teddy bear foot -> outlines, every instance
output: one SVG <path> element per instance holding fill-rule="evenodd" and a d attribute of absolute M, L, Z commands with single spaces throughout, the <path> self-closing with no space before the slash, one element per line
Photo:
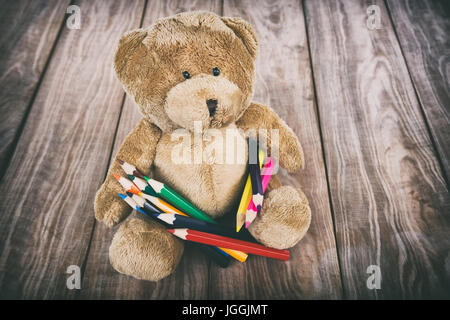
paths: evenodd
<path fill-rule="evenodd" d="M 280 249 L 286 249 L 292 247 L 300 241 L 308 230 L 311 219 L 311 212 L 307 198 L 301 190 L 288 186 L 282 186 L 267 193 L 263 203 L 263 207 L 260 214 L 249 227 L 249 231 L 256 240 L 269 247 Z"/>
<path fill-rule="evenodd" d="M 184 248 L 182 241 L 176 238 L 165 230 L 162 226 L 153 221 L 135 218 L 133 218 L 124 222 L 114 236 L 109 251 L 110 262 L 114 269 L 121 273 L 132 276 L 138 279 L 153 281 L 157 281 L 171 274 L 176 268 L 181 258 Z"/>

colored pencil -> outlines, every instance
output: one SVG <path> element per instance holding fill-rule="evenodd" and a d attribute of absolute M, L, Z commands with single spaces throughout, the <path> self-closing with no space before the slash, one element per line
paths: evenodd
<path fill-rule="evenodd" d="M 117 161 L 121 166 L 127 175 L 131 175 L 142 178 L 142 179 L 144 178 L 142 173 L 134 166 L 118 158 L 116 158 Z"/>
<path fill-rule="evenodd" d="M 228 249 L 216 248 L 215 252 L 211 252 L 211 250 L 202 247 L 203 251 L 205 251 L 210 256 L 221 266 L 226 267 L 229 263 L 229 256 L 234 255 L 238 257 L 234 258 L 240 261 L 244 262 L 247 257 L 246 255 L 244 260 L 243 256 L 245 254 L 238 251 Z M 131 197 L 127 195 L 121 194 L 119 192 L 119 196 L 131 207 L 141 213 L 149 217 L 154 217 L 154 215 L 150 215 L 146 212 L 141 209 L 136 201 Z M 217 252 L 224 256 L 228 258 L 225 259 L 217 256 L 216 252 Z M 178 215 L 179 217 L 183 217 L 183 216 Z M 184 217 L 187 219 L 191 218 Z"/>
<path fill-rule="evenodd" d="M 236 216 L 236 232 L 239 232 L 243 225 L 244 225 L 246 212 L 252 196 L 252 188 L 250 174 L 249 174 L 247 178 L 243 193 L 241 199 Z M 263 150 L 261 148 L 258 153 L 258 161 L 260 165 L 263 163 L 265 154 Z"/>
<path fill-rule="evenodd" d="M 152 189 L 150 185 L 143 179 L 132 175 L 128 175 L 128 177 L 142 192 L 153 196 L 157 196 L 156 192 Z"/>
<path fill-rule="evenodd" d="M 153 216 L 159 219 L 169 225 L 176 228 L 188 228 L 194 230 L 212 233 L 216 234 L 229 236 L 237 234 L 232 230 L 228 230 L 215 224 L 211 224 L 204 221 L 193 218 L 187 217 L 182 216 L 174 214 L 163 213 L 161 214 L 153 214 Z M 226 252 L 239 261 L 242 262 L 246 261 L 248 256 L 246 253 L 239 251 L 220 247 L 218 248 Z"/>
<path fill-rule="evenodd" d="M 187 214 L 198 219 L 212 223 L 217 223 L 205 213 L 193 205 L 188 201 L 175 192 L 175 191 L 166 185 L 154 179 L 152 179 L 144 175 L 134 166 L 122 160 L 117 159 L 126 173 L 137 177 L 145 180 L 150 187 L 156 192 L 156 195 L 161 197 L 171 203 L 176 207 Z"/>
<path fill-rule="evenodd" d="M 138 195 L 132 193 L 128 191 L 127 190 L 127 195 L 133 199 L 141 209 L 142 209 L 150 214 L 158 214 L 163 212 L 151 203 L 147 201 L 143 198 Z"/>
<path fill-rule="evenodd" d="M 274 161 L 269 157 L 268 157 L 265 165 L 261 174 L 262 191 L 264 195 L 264 193 L 268 185 L 271 178 L 274 167 Z M 246 218 L 245 227 L 248 228 L 249 226 L 253 221 L 256 217 L 258 213 L 257 207 L 255 205 L 252 198 L 249 204 L 248 209 L 247 207 Z"/>
<path fill-rule="evenodd" d="M 241 251 L 237 250 L 230 249 L 221 247 L 215 247 L 218 249 L 226 253 L 233 258 L 241 262 L 245 262 L 247 260 L 248 256 L 249 255 Z"/>
<path fill-rule="evenodd" d="M 166 202 L 161 199 L 158 198 L 147 194 L 144 194 L 134 183 L 127 179 L 116 174 L 113 175 L 125 189 L 127 191 L 140 196 L 147 200 L 160 209 L 164 212 L 169 213 L 175 213 L 186 216 L 186 214 L 175 208 Z"/>
<path fill-rule="evenodd" d="M 259 244 L 253 243 L 231 238 L 221 236 L 184 228 L 179 229 L 168 229 L 169 232 L 182 239 L 205 244 L 237 250 L 244 251 L 248 253 L 286 261 L 289 259 L 289 250 L 282 250 L 266 247 Z"/>
<path fill-rule="evenodd" d="M 148 178 L 147 182 L 155 191 L 157 194 L 174 205 L 174 206 L 178 208 L 189 215 L 200 220 L 212 223 L 217 223 L 205 213 L 199 209 L 194 206 L 189 202 L 178 194 L 172 189 L 166 185 L 154 179 Z"/>
<path fill-rule="evenodd" d="M 113 174 L 113 175 L 122 186 L 125 190 L 131 192 L 131 193 L 140 195 L 142 193 L 140 190 L 134 183 L 127 179 L 116 174 Z"/>
<path fill-rule="evenodd" d="M 222 227 L 216 224 L 212 224 L 204 221 L 189 217 L 180 216 L 180 215 L 166 213 L 160 214 L 155 213 L 154 216 L 159 219 L 163 221 L 167 224 L 175 228 L 187 228 L 200 231 L 226 236 L 232 237 L 237 234 L 231 229 L 225 228 L 227 227 Z"/>
<path fill-rule="evenodd" d="M 252 200 L 254 204 L 257 209 L 258 213 L 260 212 L 262 206 L 263 198 L 263 191 L 261 177 L 261 173 L 260 169 L 262 164 L 261 164 L 258 159 L 256 164 L 249 163 L 249 172 L 251 180 L 252 193 L 252 197 L 251 202 Z"/>
<path fill-rule="evenodd" d="M 206 255 L 222 268 L 224 268 L 228 267 L 231 259 L 230 260 L 230 255 L 229 255 L 222 250 L 216 247 L 206 245 L 198 243 L 194 244 L 199 247 L 203 252 Z"/>

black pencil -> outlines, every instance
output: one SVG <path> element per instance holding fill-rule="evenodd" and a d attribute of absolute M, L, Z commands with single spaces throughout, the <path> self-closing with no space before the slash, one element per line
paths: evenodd
<path fill-rule="evenodd" d="M 249 163 L 249 172 L 251 181 L 252 193 L 252 199 L 254 204 L 257 209 L 257 210 L 258 215 L 262 207 L 263 199 L 263 188 L 262 184 L 260 167 L 259 162 L 258 156 L 257 158 L 257 163 L 255 164 Z"/>
<path fill-rule="evenodd" d="M 206 232 L 224 236 L 248 241 L 250 237 L 245 233 L 236 233 L 233 229 L 213 224 L 200 220 L 175 214 L 164 213 L 158 214 L 156 213 L 152 216 L 175 228 L 188 228 L 194 230 Z"/>
<path fill-rule="evenodd" d="M 215 262 L 218 265 L 223 268 L 225 268 L 229 265 L 231 258 L 230 256 L 216 247 L 215 247 L 199 243 L 195 245 L 198 246 L 202 251 L 202 252 Z"/>

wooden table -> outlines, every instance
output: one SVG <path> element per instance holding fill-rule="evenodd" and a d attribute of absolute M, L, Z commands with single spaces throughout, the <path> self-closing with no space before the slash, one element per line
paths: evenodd
<path fill-rule="evenodd" d="M 0 38 L 0 297 L 42 299 L 104 299 L 108 298 L 149 299 L 351 299 L 450 298 L 450 199 L 448 178 L 450 174 L 450 10 L 447 1 L 372 0 L 191 1 L 67 1 L 12 1 L 1 1 Z M 125 31 L 150 24 L 158 18 L 183 11 L 205 9 L 227 16 L 240 16 L 253 23 L 259 38 L 255 100 L 272 106 L 295 131 L 303 145 L 306 157 L 306 169 L 295 175 L 280 174 L 284 183 L 302 187 L 310 201 L 313 216 L 310 230 L 302 241 L 291 250 L 291 260 L 284 263 L 252 255 L 244 265 L 236 261 L 227 269 L 220 269 L 189 245 L 176 273 L 157 283 L 142 281 L 116 273 L 108 262 L 108 250 L 114 231 L 95 221 L 93 210 L 94 194 L 103 181 L 111 158 L 140 117 L 137 109 L 125 94 L 113 71 L 112 58 L 118 40 Z M 81 8 L 81 29 L 68 29 L 66 9 L 72 3 Z M 80 266 L 82 289 L 67 289 L 68 268 L 72 265 Z M 380 289 L 371 287 L 377 269 L 381 274 Z M 379 28 L 373 28 L 373 15 L 379 13 Z M 368 10 L 370 5 L 376 5 L 375 11 Z"/>

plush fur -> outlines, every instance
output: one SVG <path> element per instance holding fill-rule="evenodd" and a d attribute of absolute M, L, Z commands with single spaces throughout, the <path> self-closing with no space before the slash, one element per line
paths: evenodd
<path fill-rule="evenodd" d="M 253 28 L 241 18 L 223 18 L 209 12 L 190 12 L 159 20 L 148 29 L 138 29 L 125 34 L 120 41 L 115 56 L 114 64 L 115 70 L 127 93 L 133 98 L 143 114 L 143 119 L 124 141 L 117 157 L 134 164 L 144 173 L 166 183 L 212 217 L 217 218 L 229 212 L 234 212 L 239 202 L 247 174 L 248 151 L 245 139 L 250 130 L 266 129 L 268 133 L 263 135 L 269 147 L 273 139 L 269 129 L 277 129 L 279 133 L 279 164 L 290 172 L 303 168 L 304 160 L 302 148 L 295 134 L 271 108 L 251 102 L 254 82 L 254 63 L 257 52 L 257 39 Z M 176 268 L 183 251 L 183 243 L 165 231 L 154 222 L 134 218 L 125 222 L 116 233 L 110 248 L 110 262 L 117 271 L 142 279 L 156 281 L 168 275 Z M 249 228 L 252 235 L 263 244 L 277 248 L 291 248 L 305 235 L 310 223 L 310 211 L 307 199 L 301 190 L 281 185 L 277 177 L 273 176 L 268 188 L 261 213 Z M 123 189 L 111 174 L 123 172 L 117 162 L 113 162 L 104 183 L 96 195 L 95 206 L 96 218 L 111 227 L 125 219 L 131 211 L 117 195 Z M 181 130 L 185 133 L 183 142 L 191 146 L 194 153 L 186 156 L 195 158 L 195 150 L 203 149 L 205 158 L 199 163 L 180 163 L 174 160 L 173 154 L 180 142 L 173 135 Z M 219 161 L 227 157 L 231 149 L 220 149 L 220 137 L 224 132 L 231 133 L 238 143 L 233 151 L 242 155 L 241 160 L 230 164 Z M 202 130 L 213 129 L 209 141 L 195 139 L 194 130 L 195 123 Z M 211 115 L 206 102 L 210 99 L 217 100 L 217 110 Z M 220 76 L 214 76 L 212 70 L 217 66 L 220 70 Z M 184 70 L 190 73 L 189 80 L 183 77 Z"/>
<path fill-rule="evenodd" d="M 145 279 L 155 281 L 165 277 L 173 272 L 177 266 L 181 258 L 184 248 L 181 240 L 174 237 L 169 233 L 159 224 L 155 222 L 136 218 L 131 218 L 123 223 L 113 238 L 109 251 L 111 265 L 119 272 L 131 275 L 139 279 Z"/>

